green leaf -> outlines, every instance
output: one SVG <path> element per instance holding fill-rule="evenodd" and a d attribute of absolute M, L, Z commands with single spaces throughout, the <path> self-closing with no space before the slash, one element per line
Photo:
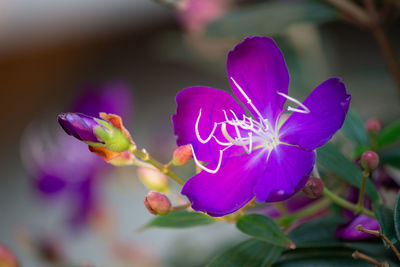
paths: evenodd
<path fill-rule="evenodd" d="M 362 171 L 352 162 L 341 153 L 334 145 L 328 143 L 317 150 L 317 162 L 327 169 L 331 171 L 339 176 L 350 184 L 359 188 L 362 182 Z M 366 185 L 366 194 L 375 202 L 379 200 L 379 196 L 372 182 L 368 178 Z"/>
<path fill-rule="evenodd" d="M 157 216 L 148 223 L 144 228 L 154 227 L 177 228 L 184 228 L 193 227 L 197 226 L 210 224 L 216 222 L 215 219 L 205 214 L 197 212 L 191 212 L 184 210 L 180 210 L 182 211 L 177 211 L 171 212 L 165 215 L 161 215 Z"/>
<path fill-rule="evenodd" d="M 393 210 L 390 209 L 383 205 L 379 203 L 373 203 L 372 207 L 379 224 L 381 232 L 394 244 L 398 242 L 395 230 L 394 221 L 394 214 Z"/>
<path fill-rule="evenodd" d="M 396 148 L 388 150 L 380 151 L 379 154 L 380 162 L 382 162 L 384 164 L 388 164 L 399 169 L 400 169 L 400 148 L 398 147 L 396 147 Z"/>
<path fill-rule="evenodd" d="M 386 146 L 392 143 L 393 143 L 399 139 L 400 139 L 400 121 L 396 121 L 396 122 L 384 128 L 382 131 L 379 135 L 377 139 L 378 146 L 381 147 Z"/>
<path fill-rule="evenodd" d="M 256 239 L 249 239 L 238 244 L 212 259 L 212 260 L 208 265 L 208 267 L 234 267 L 271 266 L 280 256 L 284 250 L 284 248 L 270 244 L 266 242 Z"/>
<path fill-rule="evenodd" d="M 358 266 L 369 266 L 367 267 L 374 266 L 361 260 L 356 260 L 352 258 L 353 249 L 339 248 L 321 248 L 316 247 L 312 248 L 302 248 L 291 251 L 285 252 L 274 265 L 274 267 L 308 267 L 312 266 L 325 267 L 329 267 Z"/>
<path fill-rule="evenodd" d="M 209 25 L 206 30 L 206 35 L 213 37 L 224 37 L 228 36 L 241 37 L 252 35 L 267 35 L 269 36 L 281 33 L 293 24 L 300 22 L 304 22 L 321 23 L 337 19 L 338 16 L 336 10 L 328 5 L 310 1 L 294 2 L 289 4 L 281 1 L 271 1 L 267 3 L 261 3 L 244 6 L 228 13 L 224 16 Z"/>
<path fill-rule="evenodd" d="M 395 207 L 394 212 L 394 225 L 397 238 L 400 242 L 400 193 L 399 191 L 397 198 Z"/>
<path fill-rule="evenodd" d="M 346 136 L 359 147 L 367 147 L 370 145 L 369 141 L 369 137 L 364 124 L 359 115 L 354 110 L 350 109 L 349 109 L 344 123 L 341 130 L 344 134 Z"/>
<path fill-rule="evenodd" d="M 281 230 L 272 219 L 263 215 L 257 214 L 251 214 L 240 217 L 236 224 L 237 228 L 246 234 L 251 236 L 265 241 L 274 245 L 286 247 L 285 246 L 292 241 L 284 235 Z"/>
<path fill-rule="evenodd" d="M 340 246 L 340 242 L 335 239 L 335 235 L 336 229 L 339 225 L 345 222 L 343 218 L 335 216 L 330 216 L 317 219 L 302 225 L 296 228 L 291 232 L 289 233 L 288 237 L 295 243 L 297 248 L 303 248 L 316 246 L 321 247 L 325 247 Z"/>

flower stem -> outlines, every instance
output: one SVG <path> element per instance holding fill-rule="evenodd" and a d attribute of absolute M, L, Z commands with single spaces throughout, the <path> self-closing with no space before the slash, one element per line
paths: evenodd
<path fill-rule="evenodd" d="M 358 205 L 352 203 L 342 198 L 335 194 L 325 187 L 324 186 L 323 195 L 330 199 L 335 203 L 344 208 L 351 210 L 356 213 L 361 213 L 367 215 L 368 217 L 375 218 L 375 217 L 373 212 L 364 208 L 359 209 Z"/>
<path fill-rule="evenodd" d="M 391 248 L 396 255 L 399 260 L 400 260 L 400 253 L 390 240 L 381 232 L 379 231 L 366 229 L 361 226 L 363 225 L 357 225 L 356 228 L 356 230 L 370 234 L 380 238 L 386 242 Z"/>
<path fill-rule="evenodd" d="M 183 205 L 176 206 L 171 209 L 172 211 L 183 210 L 188 208 L 192 205 L 189 203 L 185 203 L 187 204 L 181 204 Z"/>
<path fill-rule="evenodd" d="M 170 169 L 170 165 L 168 164 L 165 165 L 159 162 L 150 156 L 146 150 L 141 150 L 137 149 L 137 146 L 133 144 L 130 149 L 130 152 L 134 154 L 136 156 L 140 158 L 144 161 L 150 164 L 169 177 L 180 185 L 183 186 L 185 182 L 176 174 L 172 171 Z"/>
<path fill-rule="evenodd" d="M 400 66 L 396 56 L 395 50 L 394 50 L 386 33 L 382 26 L 385 21 L 384 14 L 379 14 L 377 9 L 373 0 L 364 0 L 365 8 L 363 8 L 352 2 L 347 0 L 324 0 L 328 3 L 335 7 L 342 12 L 351 18 L 350 22 L 356 25 L 370 30 L 377 42 L 382 53 L 387 66 L 394 80 L 400 94 Z M 392 6 L 392 4 L 388 2 L 387 6 Z"/>
<path fill-rule="evenodd" d="M 359 212 L 356 213 L 359 213 L 363 208 L 364 199 L 366 183 L 370 173 L 371 172 L 367 169 L 366 169 L 362 172 L 363 174 L 363 175 L 361 187 L 359 192 L 358 205 Z"/>
<path fill-rule="evenodd" d="M 388 267 L 389 265 L 385 262 L 380 262 L 367 255 L 363 254 L 356 250 L 357 251 L 353 252 L 352 257 L 355 259 L 361 259 L 367 262 L 374 264 L 375 266 L 382 267 Z"/>
<path fill-rule="evenodd" d="M 386 32 L 381 26 L 382 25 L 374 25 L 372 26 L 371 27 L 371 31 L 379 46 L 386 62 L 386 64 L 388 68 L 394 79 L 396 85 L 399 91 L 400 91 L 400 68 L 399 63 L 397 59 L 396 54 L 390 42 Z"/>

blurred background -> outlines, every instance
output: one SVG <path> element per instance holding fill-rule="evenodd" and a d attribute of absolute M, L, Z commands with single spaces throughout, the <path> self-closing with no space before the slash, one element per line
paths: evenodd
<path fill-rule="evenodd" d="M 319 84 L 330 77 L 336 76 L 342 78 L 353 97 L 351 107 L 359 113 L 364 120 L 375 116 L 386 123 L 400 116 L 399 89 L 387 68 L 378 44 L 369 30 L 350 23 L 347 16 L 324 1 L 289 0 L 269 1 L 189 0 L 185 1 L 117 0 L 35 0 L 2 0 L 0 4 L 0 114 L 2 123 L 0 134 L 0 242 L 15 253 L 22 266 L 52 266 L 62 258 L 65 263 L 101 266 L 200 266 L 227 243 L 244 237 L 231 227 L 216 225 L 186 230 L 149 229 L 143 232 L 137 230 L 152 218 L 142 203 L 147 190 L 138 180 L 136 167 L 110 168 L 90 157 L 86 147 L 64 134 L 59 128 L 56 117 L 61 112 L 77 110 L 97 113 L 102 106 L 110 105 L 110 110 L 124 116 L 127 125 L 139 147 L 144 147 L 163 163 L 168 161 L 176 145 L 170 117 L 175 111 L 175 96 L 181 89 L 196 85 L 203 85 L 230 91 L 225 72 L 226 53 L 247 35 L 260 35 L 273 37 L 283 52 L 291 76 L 290 95 L 302 100 Z M 400 55 L 400 23 L 395 3 L 385 27 L 394 50 Z M 119 95 L 111 105 L 108 101 L 114 97 L 115 89 Z M 72 149 L 73 159 L 63 154 Z M 190 170 L 184 170 L 185 177 L 190 177 Z"/>

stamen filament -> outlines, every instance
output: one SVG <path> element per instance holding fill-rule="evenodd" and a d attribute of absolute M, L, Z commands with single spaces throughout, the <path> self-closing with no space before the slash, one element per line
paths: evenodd
<path fill-rule="evenodd" d="M 293 102 L 302 108 L 302 109 L 290 107 L 289 105 L 288 110 L 289 111 L 297 112 L 299 113 L 306 114 L 310 113 L 310 110 L 303 104 L 299 101 L 281 92 L 278 92 L 277 90 L 277 94 L 280 95 Z"/>
<path fill-rule="evenodd" d="M 204 144 L 208 143 L 213 136 L 215 131 L 217 127 L 217 123 L 214 122 L 214 125 L 212 130 L 208 137 L 205 139 L 201 139 L 199 131 L 198 126 L 200 119 L 202 111 L 202 109 L 200 109 L 198 117 L 195 124 L 195 130 L 196 136 L 199 141 L 200 142 Z"/>
<path fill-rule="evenodd" d="M 200 168 L 205 171 L 213 174 L 217 173 L 220 168 L 222 162 L 222 158 L 224 150 L 219 150 L 219 154 L 220 152 L 218 163 L 216 169 L 213 170 L 208 168 L 203 165 L 198 161 L 194 150 L 192 145 L 190 144 L 192 151 L 193 158 L 195 162 L 196 165 Z"/>
<path fill-rule="evenodd" d="M 262 118 L 263 117 L 256 107 L 254 105 L 251 100 L 244 91 L 238 84 L 234 79 L 235 78 L 231 77 L 230 78 L 235 85 L 238 89 L 242 95 L 243 95 L 247 102 L 252 108 L 256 113 L 259 118 Z"/>

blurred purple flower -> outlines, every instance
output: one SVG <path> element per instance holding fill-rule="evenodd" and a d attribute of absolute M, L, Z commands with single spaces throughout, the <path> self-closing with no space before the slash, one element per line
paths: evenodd
<path fill-rule="evenodd" d="M 376 238 L 374 235 L 369 234 L 356 230 L 356 226 L 361 224 L 363 228 L 371 230 L 379 230 L 380 228 L 378 223 L 376 219 L 371 218 L 365 215 L 359 215 L 355 217 L 348 223 L 339 227 L 338 228 L 336 232 L 336 237 L 343 239 L 350 240 L 360 240 Z"/>
<path fill-rule="evenodd" d="M 197 32 L 203 29 L 208 24 L 222 16 L 229 8 L 229 0 L 185 0 L 178 9 L 177 13 L 177 17 L 180 22 L 185 29 L 190 32 Z"/>
<path fill-rule="evenodd" d="M 342 225 L 337 228 L 336 235 L 337 238 L 348 240 L 356 240 L 371 239 L 376 238 L 375 236 L 361 232 L 355 229 L 357 225 L 361 224 L 364 228 L 372 230 L 379 230 L 379 225 L 376 219 L 371 218 L 365 215 L 360 215 L 354 214 L 351 210 L 343 209 L 342 213 L 344 217 L 348 219 L 347 223 Z M 359 189 L 352 186 L 349 191 L 347 198 L 348 202 L 357 203 L 359 193 Z M 365 197 L 364 202 L 364 207 L 371 209 L 372 201 L 367 197 Z"/>
<path fill-rule="evenodd" d="M 343 124 L 348 108 L 351 96 L 347 94 L 344 84 L 337 78 L 329 79 L 317 87 L 302 104 L 288 95 L 289 74 L 282 53 L 271 38 L 263 37 L 248 37 L 228 54 L 227 71 L 231 87 L 235 95 L 254 117 L 247 116 L 245 111 L 233 98 L 230 94 L 220 90 L 204 87 L 190 87 L 177 94 L 176 101 L 178 105 L 176 114 L 172 117 L 178 145 L 192 144 L 194 160 L 203 171 L 190 179 L 183 187 L 182 193 L 190 199 L 193 209 L 205 212 L 213 216 L 221 216 L 234 212 L 243 206 L 255 196 L 258 202 L 275 202 L 287 199 L 303 187 L 313 168 L 315 161 L 314 149 L 326 143 Z M 290 100 L 301 107 L 282 109 L 286 100 Z M 284 121 L 280 116 L 287 111 L 295 112 Z M 205 167 L 198 161 L 209 162 Z"/>
<path fill-rule="evenodd" d="M 98 204 L 98 197 L 96 193 L 96 184 L 109 166 L 96 156 L 88 151 L 87 145 L 66 135 L 62 130 L 57 127 L 57 132 L 52 143 L 47 132 L 37 135 L 37 129 L 34 130 L 36 135 L 29 134 L 26 141 L 27 145 L 23 146 L 23 154 L 27 148 L 29 156 L 23 155 L 25 158 L 25 164 L 34 179 L 33 181 L 36 189 L 45 197 L 53 197 L 63 195 L 67 195 L 73 210 L 70 220 L 74 225 L 79 225 L 87 221 L 91 212 Z M 103 112 L 114 113 L 128 118 L 132 111 L 132 96 L 130 88 L 122 82 L 111 82 L 103 86 L 99 85 L 92 85 L 85 88 L 83 93 L 79 96 L 72 109 L 75 112 L 81 112 L 93 116 L 98 117 L 99 112 Z"/>

